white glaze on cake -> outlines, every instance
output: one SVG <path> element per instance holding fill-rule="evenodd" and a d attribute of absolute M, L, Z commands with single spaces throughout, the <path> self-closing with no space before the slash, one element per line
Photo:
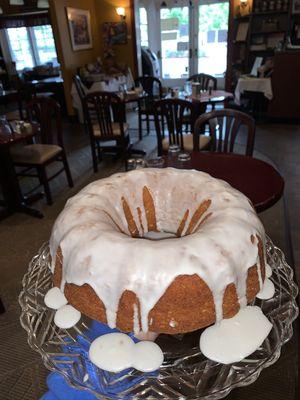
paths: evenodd
<path fill-rule="evenodd" d="M 155 371 L 159 369 L 163 363 L 164 357 L 163 353 L 161 349 L 156 343 L 147 341 L 143 341 L 136 344 L 135 343 L 134 350 L 132 366 L 139 371 L 144 372 L 151 372 Z"/>
<path fill-rule="evenodd" d="M 272 299 L 275 293 L 275 287 L 272 281 L 268 278 L 267 278 L 264 283 L 263 287 L 256 297 L 259 299 L 264 300 Z"/>
<path fill-rule="evenodd" d="M 136 344 L 134 342 L 128 335 L 121 333 L 111 333 L 99 337 L 92 342 L 89 351 L 89 358 L 98 368 L 110 372 L 117 373 L 129 368 L 134 368 L 142 372 L 149 372 L 156 371 L 162 365 L 164 358 L 163 352 L 157 344 L 147 341 L 140 342 Z"/>
<path fill-rule="evenodd" d="M 266 264 L 266 278 L 270 278 L 272 276 L 273 272 L 271 266 L 268 264 Z"/>
<path fill-rule="evenodd" d="M 64 295 L 64 294 L 59 288 L 55 287 L 52 287 L 46 294 L 44 298 L 45 305 L 50 308 L 56 310 L 57 310 L 62 307 L 68 303 L 68 301 Z"/>
<path fill-rule="evenodd" d="M 92 362 L 99 368 L 106 371 L 116 373 L 132 367 L 134 347 L 135 343 L 128 335 L 120 333 L 112 333 L 101 336 L 93 341 L 90 347 L 89 352 L 89 357 Z"/>
<path fill-rule="evenodd" d="M 62 282 L 62 291 L 66 282 L 80 286 L 86 284 L 90 285 L 105 305 L 108 325 L 112 328 L 116 328 L 116 314 L 120 297 L 125 290 L 133 291 L 140 300 L 141 331 L 148 332 L 148 314 L 177 276 L 198 274 L 206 283 L 214 296 L 217 322 L 222 319 L 222 306 L 224 293 L 228 284 L 235 283 L 240 306 L 244 308 L 247 304 L 246 293 L 246 279 L 249 268 L 255 265 L 260 266 L 257 237 L 261 238 L 264 247 L 265 236 L 264 229 L 248 199 L 225 182 L 217 180 L 202 172 L 171 169 L 143 169 L 124 174 L 120 173 L 92 183 L 69 201 L 57 220 L 53 229 L 50 245 L 53 272 L 55 265 L 55 258 L 58 247 L 62 250 L 63 259 Z M 125 198 L 133 214 L 140 236 L 149 233 L 143 203 L 143 187 L 148 188 L 154 200 L 158 231 L 176 233 L 185 213 L 189 209 L 189 215 L 181 237 L 161 240 L 151 240 L 131 237 L 123 208 L 122 198 Z M 201 203 L 208 200 L 212 203 L 202 217 L 203 224 L 196 233 L 184 237 L 193 215 Z M 261 271 L 258 267 L 259 283 L 262 288 Z M 140 324 L 134 323 L 137 330 Z"/>
<path fill-rule="evenodd" d="M 66 305 L 57 310 L 54 317 L 54 322 L 59 328 L 64 329 L 69 329 L 73 327 L 79 322 L 81 317 L 81 313 L 72 306 L 70 305 Z"/>
<path fill-rule="evenodd" d="M 249 306 L 240 310 L 238 314 L 230 319 L 224 319 L 219 323 L 208 328 L 203 332 L 200 338 L 200 348 L 202 352 L 207 358 L 220 363 L 227 364 L 238 362 L 250 355 L 258 349 L 267 337 L 272 329 L 272 325 L 269 320 L 265 317 L 260 308 L 256 306 L 253 307 Z"/>

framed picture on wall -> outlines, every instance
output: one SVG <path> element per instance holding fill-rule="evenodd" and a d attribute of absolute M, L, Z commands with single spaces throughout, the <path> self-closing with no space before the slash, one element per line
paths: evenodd
<path fill-rule="evenodd" d="M 107 22 L 103 23 L 103 37 L 105 45 L 110 46 L 112 45 L 125 44 L 127 43 L 127 26 L 126 22 Z"/>
<path fill-rule="evenodd" d="M 300 14 L 300 0 L 292 0 L 292 14 Z"/>
<path fill-rule="evenodd" d="M 67 7 L 66 9 L 71 41 L 73 50 L 76 51 L 82 50 L 89 49 L 93 47 L 92 39 L 91 24 L 91 15 L 89 10 L 79 9 Z"/>

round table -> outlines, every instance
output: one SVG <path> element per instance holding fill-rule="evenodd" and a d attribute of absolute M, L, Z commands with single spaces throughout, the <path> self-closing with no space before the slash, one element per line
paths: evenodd
<path fill-rule="evenodd" d="M 247 196 L 252 202 L 257 212 L 261 212 L 271 207 L 282 197 L 284 189 L 284 180 L 277 170 L 271 165 L 261 160 L 255 158 L 237 154 L 212 153 L 200 152 L 191 152 L 191 161 L 183 168 L 195 169 L 209 174 L 216 178 L 224 180 L 232 186 Z M 167 166 L 179 166 L 179 163 L 175 164 L 168 159 Z"/>

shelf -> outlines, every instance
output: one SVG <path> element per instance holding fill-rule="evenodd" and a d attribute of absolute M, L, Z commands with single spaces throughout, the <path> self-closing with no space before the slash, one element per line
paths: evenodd
<path fill-rule="evenodd" d="M 270 52 L 274 52 L 274 48 L 271 49 L 270 47 L 269 49 L 259 50 L 253 50 L 251 49 L 248 51 L 252 52 L 263 53 Z"/>
<path fill-rule="evenodd" d="M 266 11 L 264 12 L 253 12 L 252 15 L 253 17 L 260 16 L 270 15 L 279 14 L 288 14 L 288 11 Z"/>
<path fill-rule="evenodd" d="M 251 32 L 251 35 L 261 35 L 276 34 L 284 33 L 287 31 L 285 30 L 278 30 L 276 31 L 260 32 Z"/>
<path fill-rule="evenodd" d="M 244 21 L 242 20 L 246 21 L 249 20 L 250 16 L 251 15 L 247 15 L 245 16 L 238 16 L 234 17 L 234 20 L 237 21 Z"/>

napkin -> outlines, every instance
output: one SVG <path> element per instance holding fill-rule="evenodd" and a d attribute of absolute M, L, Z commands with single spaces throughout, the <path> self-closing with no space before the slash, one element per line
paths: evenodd
<path fill-rule="evenodd" d="M 80 354 L 83 361 L 82 371 L 79 366 L 77 373 L 81 373 L 82 377 L 88 374 L 89 387 L 92 387 L 94 391 L 108 397 L 114 397 L 120 393 L 140 383 L 148 378 L 157 376 L 158 372 L 137 375 L 135 377 L 120 379 L 129 373 L 132 369 L 125 370 L 117 374 L 113 374 L 105 371 L 100 370 L 90 361 L 88 353 L 89 352 L 90 342 L 103 335 L 115 332 L 120 332 L 116 329 L 111 329 L 105 324 L 95 321 L 94 320 L 89 330 L 82 335 L 77 335 L 77 344 L 70 340 L 69 344 L 63 346 L 63 350 L 64 356 L 58 356 L 60 366 L 65 372 L 70 366 L 66 354 Z M 47 383 L 49 391 L 39 400 L 96 400 L 95 396 L 85 390 L 75 389 L 69 386 L 62 374 L 56 372 L 48 374 Z M 139 341 L 131 334 L 128 335 L 136 342 Z M 102 379 L 98 378 L 100 373 Z"/>

